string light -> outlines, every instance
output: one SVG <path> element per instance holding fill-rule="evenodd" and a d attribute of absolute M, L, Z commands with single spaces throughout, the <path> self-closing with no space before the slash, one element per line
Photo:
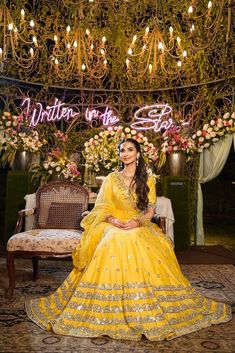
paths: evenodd
<path fill-rule="evenodd" d="M 30 22 L 30 26 L 33 28 L 35 25 L 34 21 L 32 19 Z"/>

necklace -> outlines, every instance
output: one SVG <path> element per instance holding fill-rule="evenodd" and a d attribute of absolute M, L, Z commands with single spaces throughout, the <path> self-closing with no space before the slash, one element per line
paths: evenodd
<path fill-rule="evenodd" d="M 130 175 L 128 175 L 123 172 L 122 173 L 123 177 L 127 179 L 133 179 L 135 175 L 136 174 Z"/>

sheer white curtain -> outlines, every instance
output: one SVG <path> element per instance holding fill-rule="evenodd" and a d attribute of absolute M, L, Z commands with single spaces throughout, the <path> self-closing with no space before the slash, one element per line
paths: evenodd
<path fill-rule="evenodd" d="M 217 142 L 209 148 L 204 150 L 200 155 L 199 173 L 198 188 L 198 196 L 197 213 L 196 236 L 196 245 L 204 245 L 204 239 L 203 216 L 203 198 L 201 184 L 209 181 L 213 179 L 219 175 L 223 168 L 227 160 L 231 147 L 233 142 L 235 147 L 235 134 L 227 134 L 225 138 Z"/>

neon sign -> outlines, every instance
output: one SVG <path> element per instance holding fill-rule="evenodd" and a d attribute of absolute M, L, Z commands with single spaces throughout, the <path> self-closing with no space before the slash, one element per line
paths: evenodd
<path fill-rule="evenodd" d="M 116 115 L 112 115 L 114 114 L 112 110 L 107 106 L 104 113 L 96 109 L 89 110 L 89 108 L 87 108 L 85 113 L 85 117 L 87 121 L 91 122 L 94 120 L 100 120 L 104 126 L 108 126 L 116 124 L 119 120 L 119 119 Z"/>
<path fill-rule="evenodd" d="M 55 98 L 54 104 L 50 106 L 48 105 L 44 110 L 41 103 L 37 102 L 32 105 L 30 98 L 25 98 L 22 102 L 20 106 L 24 108 L 23 110 L 30 122 L 30 127 L 36 127 L 39 123 L 50 122 L 57 122 L 63 120 L 69 121 L 71 118 L 80 117 L 81 113 L 78 106 L 68 107 L 57 98 Z M 106 106 L 104 113 L 96 109 L 91 109 L 87 108 L 85 112 L 85 118 L 88 122 L 92 123 L 94 121 L 100 121 L 103 126 L 108 126 L 116 124 L 120 120 L 115 114 L 114 116 L 113 110 Z M 76 110 L 72 109 L 75 108 Z"/>
<path fill-rule="evenodd" d="M 134 113 L 134 116 L 137 121 L 131 124 L 131 128 L 138 130 L 148 130 L 152 129 L 156 132 L 158 132 L 162 130 L 163 129 L 167 130 L 168 129 L 174 125 L 173 119 L 170 117 L 166 120 L 162 120 L 171 114 L 172 108 L 167 104 L 153 104 L 155 105 L 146 106 L 139 109 Z"/>
<path fill-rule="evenodd" d="M 59 121 L 63 119 L 68 121 L 70 119 L 76 117 L 80 115 L 80 111 L 75 111 L 71 108 L 65 106 L 65 103 L 63 103 L 55 97 L 55 101 L 54 105 L 50 106 L 48 105 L 44 111 L 42 104 L 38 102 L 34 103 L 34 105 L 32 108 L 30 98 L 25 98 L 21 104 L 22 107 L 26 106 L 25 110 L 24 111 L 29 119 L 30 119 L 30 126 L 34 128 L 37 124 L 45 122 L 51 122 L 51 121 L 55 122 Z M 31 112 L 32 109 L 32 114 Z"/>
<path fill-rule="evenodd" d="M 49 105 L 44 109 L 41 103 L 38 102 L 31 104 L 31 99 L 27 97 L 22 101 L 21 106 L 23 108 L 23 112 L 29 121 L 30 127 L 36 127 L 39 123 L 52 122 L 57 122 L 63 120 L 69 121 L 71 119 L 81 117 L 81 112 L 78 105 L 68 106 L 57 98 L 56 97 L 53 105 Z M 138 130 L 154 130 L 154 132 L 159 132 L 162 130 L 167 130 L 176 125 L 171 116 L 172 108 L 167 104 L 154 104 L 152 105 L 147 105 L 138 109 L 134 114 L 135 121 L 131 124 L 131 128 Z M 119 121 L 118 114 L 114 112 L 114 110 L 105 105 L 105 111 L 103 112 L 97 108 L 86 108 L 84 114 L 86 121 L 92 125 L 93 122 L 100 122 L 102 126 L 106 127 L 115 124 Z M 181 126 L 189 125 L 189 122 L 182 122 Z"/>

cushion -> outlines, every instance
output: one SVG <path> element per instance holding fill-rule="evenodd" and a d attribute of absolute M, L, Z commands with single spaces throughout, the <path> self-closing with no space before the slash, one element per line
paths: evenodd
<path fill-rule="evenodd" d="M 82 231 L 76 230 L 47 229 L 35 229 L 15 234 L 8 240 L 7 247 L 7 251 L 37 251 L 63 253 L 71 253 L 76 247 L 80 242 L 80 238 Z"/>
<path fill-rule="evenodd" d="M 82 217 L 83 205 L 82 203 L 66 203 L 52 202 L 49 209 L 48 216 L 45 226 L 47 228 L 79 228 Z"/>
<path fill-rule="evenodd" d="M 36 207 L 36 194 L 34 193 L 32 194 L 27 194 L 24 198 L 26 202 L 25 207 L 27 209 L 31 209 Z M 32 229 L 34 224 L 35 219 L 35 215 L 30 215 L 25 217 L 25 231 Z"/>

